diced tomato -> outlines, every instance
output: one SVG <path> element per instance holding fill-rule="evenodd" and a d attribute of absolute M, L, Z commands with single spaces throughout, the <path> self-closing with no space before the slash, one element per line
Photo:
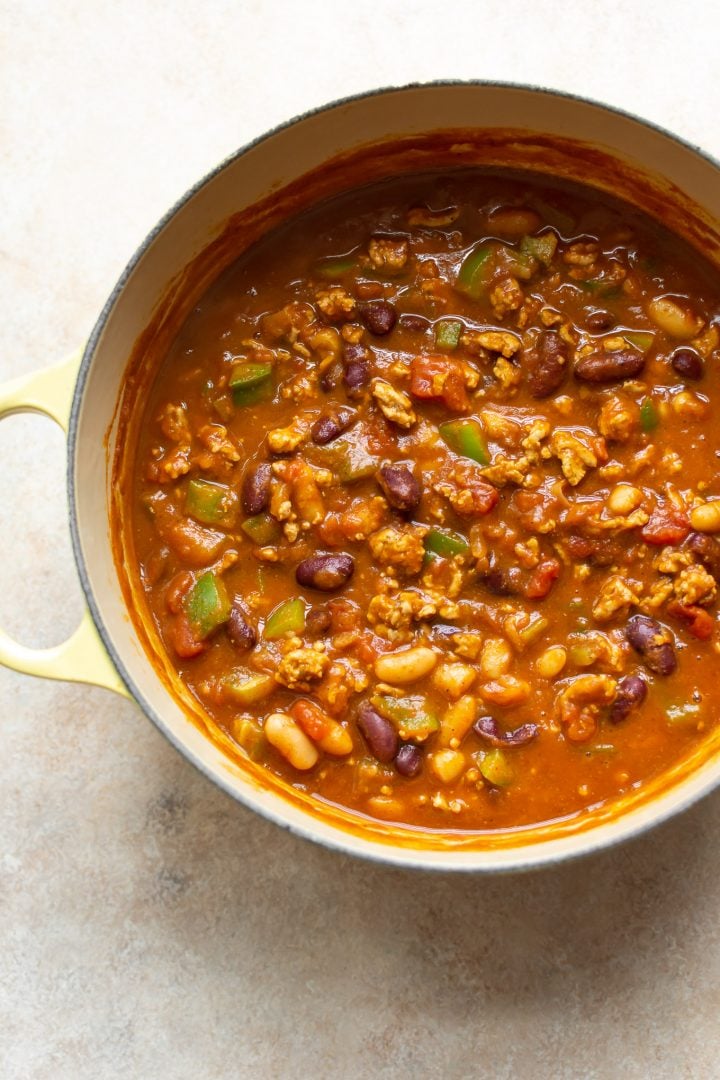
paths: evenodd
<path fill-rule="evenodd" d="M 179 613 L 172 621 L 169 627 L 168 636 L 177 655 L 182 659 L 195 657 L 206 651 L 207 643 L 198 639 L 195 635 L 184 613 Z"/>
<path fill-rule="evenodd" d="M 670 503 L 665 502 L 658 505 L 652 513 L 649 520 L 641 531 L 641 536 L 646 543 L 660 546 L 671 545 L 677 545 L 683 542 L 690 532 L 690 524 L 686 513 Z"/>
<path fill-rule="evenodd" d="M 415 357 L 412 362 L 411 371 L 410 393 L 419 399 L 440 400 L 452 411 L 464 412 L 469 409 L 469 400 L 466 389 L 462 365 L 452 357 L 428 355 Z"/>
<path fill-rule="evenodd" d="M 715 622 L 709 612 L 697 605 L 684 605 L 677 601 L 673 601 L 667 605 L 668 614 L 678 618 L 685 622 L 689 633 L 701 640 L 708 640 L 713 634 Z"/>
<path fill-rule="evenodd" d="M 301 699 L 295 702 L 289 712 L 307 735 L 312 739 L 317 741 L 323 738 L 332 730 L 334 722 L 320 707 L 310 701 Z"/>
<path fill-rule="evenodd" d="M 167 610 L 173 614 L 177 614 L 181 612 L 183 599 L 192 586 L 194 581 L 193 574 L 189 571 L 181 571 L 172 578 L 167 587 L 165 593 L 165 602 Z"/>
<path fill-rule="evenodd" d="M 559 576 L 561 567 L 558 560 L 551 558 L 542 561 L 532 573 L 524 590 L 525 596 L 529 599 L 540 599 L 545 597 L 550 591 L 554 582 Z"/>

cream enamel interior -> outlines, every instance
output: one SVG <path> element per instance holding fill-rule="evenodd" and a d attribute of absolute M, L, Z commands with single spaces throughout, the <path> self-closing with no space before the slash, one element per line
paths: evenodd
<path fill-rule="evenodd" d="M 86 354 L 76 396 L 71 451 L 71 473 L 78 557 L 95 620 L 131 691 L 177 747 L 233 796 L 292 830 L 348 852 L 398 864 L 441 869 L 510 870 L 537 866 L 602 847 L 638 832 L 681 809 L 720 782 L 720 759 L 711 760 L 652 801 L 577 834 L 499 849 L 426 850 L 419 846 L 392 846 L 355 831 L 345 831 L 311 815 L 270 790 L 258 787 L 192 722 L 156 674 L 128 616 L 118 580 L 108 528 L 108 487 L 117 431 L 116 407 L 128 358 L 166 292 L 169 281 L 218 235 L 229 217 L 347 149 L 397 136 L 450 128 L 511 128 L 593 142 L 624 162 L 667 179 L 704 210 L 709 222 L 720 220 L 720 172 L 714 163 L 671 137 L 632 118 L 580 100 L 523 88 L 476 84 L 449 84 L 388 91 L 340 103 L 274 132 L 227 163 L 180 205 L 150 240 L 101 319 Z"/>

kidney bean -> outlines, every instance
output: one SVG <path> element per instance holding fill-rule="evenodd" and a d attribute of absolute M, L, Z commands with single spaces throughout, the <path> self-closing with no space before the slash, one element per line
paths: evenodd
<path fill-rule="evenodd" d="M 647 696 L 647 685 L 644 679 L 636 675 L 628 675 L 620 680 L 617 687 L 617 695 L 610 709 L 609 720 L 614 724 L 624 721 L 632 710 L 641 704 Z"/>
<path fill-rule="evenodd" d="M 592 333 L 600 333 L 609 329 L 615 325 L 616 321 L 615 317 L 609 312 L 605 310 L 598 310 L 590 313 L 586 319 L 586 325 L 588 330 Z"/>
<path fill-rule="evenodd" d="M 255 629 L 249 621 L 240 601 L 236 598 L 233 604 L 226 628 L 228 637 L 235 647 L 240 650 L 248 650 L 253 648 L 257 641 L 257 634 Z"/>
<path fill-rule="evenodd" d="M 646 360 L 644 354 L 631 350 L 620 350 L 612 352 L 599 351 L 583 357 L 576 362 L 574 369 L 575 377 L 583 382 L 602 383 L 618 381 L 633 378 L 641 373 L 644 368 Z"/>
<path fill-rule="evenodd" d="M 272 471 L 270 463 L 262 462 L 251 468 L 244 477 L 242 489 L 242 501 L 245 511 L 249 514 L 254 515 L 260 513 L 267 506 L 270 495 L 270 483 L 272 475 Z"/>
<path fill-rule="evenodd" d="M 301 586 L 314 588 L 323 591 L 332 591 L 340 588 L 348 582 L 354 573 L 354 560 L 350 555 L 343 553 L 336 554 L 328 553 L 316 553 L 303 560 L 296 568 L 296 579 Z"/>
<path fill-rule="evenodd" d="M 381 467 L 378 474 L 378 481 L 389 503 L 392 507 L 401 511 L 410 511 L 415 509 L 420 502 L 422 491 L 420 483 L 407 465 L 400 464 L 388 464 Z"/>
<path fill-rule="evenodd" d="M 396 754 L 394 762 L 396 770 L 402 775 L 409 778 L 416 776 L 420 772 L 423 762 L 423 754 L 421 749 L 417 745 L 411 744 L 402 745 Z"/>
<path fill-rule="evenodd" d="M 397 322 L 397 313 L 394 305 L 385 300 L 375 300 L 360 306 L 359 313 L 360 319 L 370 332 L 377 336 L 384 336 L 391 332 Z"/>
<path fill-rule="evenodd" d="M 343 377 L 344 373 L 344 368 L 338 361 L 323 372 L 320 378 L 320 388 L 326 393 L 330 392 L 336 387 Z"/>
<path fill-rule="evenodd" d="M 425 333 L 431 328 L 431 321 L 420 315 L 409 313 L 400 316 L 399 321 L 400 328 L 414 332 Z"/>
<path fill-rule="evenodd" d="M 663 676 L 672 674 L 676 670 L 677 662 L 674 646 L 674 638 L 670 630 L 650 617 L 638 614 L 631 617 L 627 624 L 625 632 L 627 640 L 640 655 L 650 671 Z"/>
<path fill-rule="evenodd" d="M 568 370 L 568 348 L 566 344 L 555 331 L 547 330 L 540 334 L 530 356 L 530 367 L 528 379 L 532 396 L 537 399 L 545 398 L 557 390 L 564 380 Z"/>
<path fill-rule="evenodd" d="M 531 722 L 522 725 L 510 732 L 502 733 L 496 720 L 490 716 L 480 716 L 473 725 L 473 730 L 482 738 L 489 742 L 492 746 L 497 748 L 522 746 L 531 741 L 537 736 L 539 730 L 537 725 Z"/>
<path fill-rule="evenodd" d="M 370 356 L 369 350 L 361 344 L 347 344 L 344 351 L 345 370 L 343 380 L 349 397 L 358 398 L 362 396 L 370 380 L 369 360 Z"/>
<path fill-rule="evenodd" d="M 360 704 L 357 714 L 357 725 L 367 743 L 370 750 L 377 760 L 384 763 L 392 761 L 396 756 L 398 749 L 398 736 L 392 724 L 375 710 L 369 702 L 365 701 Z"/>
<path fill-rule="evenodd" d="M 321 415 L 311 427 L 310 432 L 313 442 L 318 445 L 325 445 L 332 441 L 350 427 L 355 417 L 355 412 L 349 408 L 341 408 Z"/>
<path fill-rule="evenodd" d="M 688 547 L 713 577 L 720 580 L 720 544 L 712 535 L 693 532 L 686 538 Z"/>
<path fill-rule="evenodd" d="M 305 626 L 308 633 L 315 636 L 321 636 L 331 629 L 332 621 L 332 617 L 331 613 L 325 606 L 313 608 L 306 614 Z"/>
<path fill-rule="evenodd" d="M 674 370 L 685 379 L 697 380 L 702 377 L 704 370 L 703 360 L 694 350 L 686 347 L 681 347 L 674 351 L 671 358 L 671 363 Z"/>

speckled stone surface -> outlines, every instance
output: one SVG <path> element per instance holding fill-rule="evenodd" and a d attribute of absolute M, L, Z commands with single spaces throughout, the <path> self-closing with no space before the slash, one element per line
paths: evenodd
<path fill-rule="evenodd" d="M 718 1025 L 720 1002 L 720 794 L 645 838 L 582 863 L 516 879 L 424 876 L 354 862 L 291 837 L 230 801 L 176 754 L 134 706 L 99 690 L 34 681 L 0 670 L 0 1076 L 7 1080 L 317 1078 L 708 1078 L 720 1076 Z M 160 214 L 191 182 L 244 141 L 305 108 L 374 85 L 440 77 L 481 77 L 529 81 L 583 93 L 632 109 L 719 153 L 716 39 L 704 5 L 602 3 L 446 2 L 397 0 L 373 7 L 346 2 L 206 3 L 0 0 L 0 379 L 57 360 L 83 340 L 126 259 Z M 49 421 L 21 417 L 0 425 L 0 622 L 28 644 L 49 645 L 70 633 L 82 611 L 65 524 L 63 441 Z"/>

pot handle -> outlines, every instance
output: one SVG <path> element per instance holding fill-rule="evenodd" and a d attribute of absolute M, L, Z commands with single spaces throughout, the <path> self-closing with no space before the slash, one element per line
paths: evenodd
<path fill-rule="evenodd" d="M 0 628 L 0 664 L 18 672 L 46 678 L 96 685 L 130 697 L 103 645 L 87 608 L 77 629 L 63 644 L 45 649 L 34 649 L 21 645 Z M 44 414 L 50 417 L 67 433 L 74 388 L 82 355 L 82 348 L 60 363 L 34 373 L 14 379 L 0 386 L 0 418 L 18 413 L 29 412 Z"/>

